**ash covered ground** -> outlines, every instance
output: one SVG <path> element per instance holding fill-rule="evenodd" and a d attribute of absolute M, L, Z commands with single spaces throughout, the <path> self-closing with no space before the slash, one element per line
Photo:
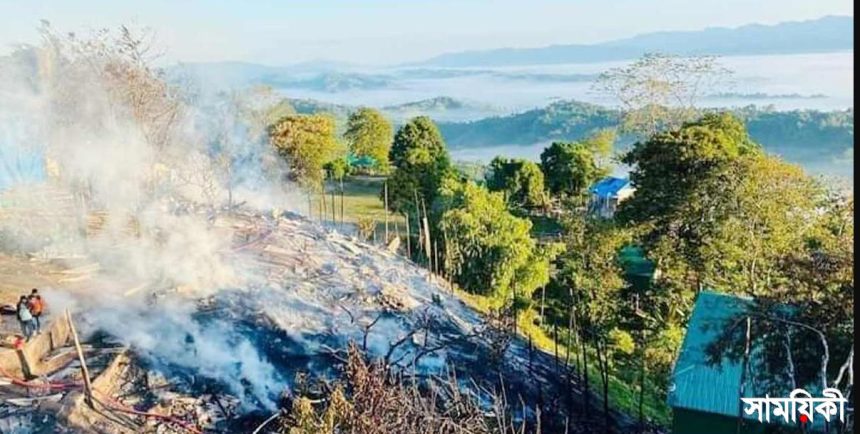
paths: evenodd
<path fill-rule="evenodd" d="M 496 331 L 483 318 L 453 295 L 447 284 L 397 254 L 355 240 L 290 213 L 273 216 L 246 212 L 231 212 L 210 220 L 211 231 L 227 230 L 235 234 L 233 246 L 224 252 L 224 263 L 243 271 L 245 285 L 202 292 L 197 288 L 156 288 L 158 281 L 123 296 L 146 300 L 142 304 L 112 301 L 110 297 L 94 301 L 99 315 L 84 315 L 88 331 L 103 333 L 134 351 L 150 369 L 174 381 L 184 393 L 192 395 L 216 391 L 240 398 L 240 415 L 259 415 L 276 410 L 284 395 L 290 395 L 296 375 L 335 378 L 349 341 L 365 349 L 370 357 L 384 359 L 396 369 L 408 375 L 444 377 L 453 369 L 464 388 L 487 400 L 493 392 L 503 392 L 513 401 L 526 405 L 517 411 L 532 418 L 535 407 L 560 398 L 579 409 L 583 400 L 578 387 L 556 382 L 565 377 L 564 361 L 556 362 L 552 355 L 528 349 L 527 343 L 516 339 L 507 343 L 499 355 Z M 119 307 L 109 310 L 101 308 L 102 303 Z"/>

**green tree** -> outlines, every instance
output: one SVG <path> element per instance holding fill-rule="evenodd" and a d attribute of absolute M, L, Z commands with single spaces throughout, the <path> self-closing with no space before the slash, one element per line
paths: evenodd
<path fill-rule="evenodd" d="M 577 142 L 554 142 L 541 153 L 541 168 L 547 181 L 547 188 L 552 194 L 563 195 L 576 199 L 583 199 L 588 188 L 595 182 L 609 174 L 610 169 L 606 160 L 611 151 L 615 136 L 610 130 L 605 130 L 585 140 Z"/>
<path fill-rule="evenodd" d="M 445 143 L 435 124 L 427 117 L 415 117 L 399 129 L 395 135 L 393 144 L 389 153 L 389 160 L 395 169 L 389 180 L 389 200 L 392 210 L 406 214 L 411 212 L 421 205 L 422 199 L 428 207 L 434 202 L 443 179 L 450 176 L 454 173 Z M 416 195 L 419 203 L 415 203 Z"/>
<path fill-rule="evenodd" d="M 458 284 L 468 291 L 490 296 L 497 305 L 502 305 L 516 297 L 530 297 L 534 290 L 548 282 L 550 261 L 558 252 L 557 247 L 541 248 L 530 236 L 531 223 L 528 219 L 517 218 L 508 212 L 503 196 L 499 193 L 492 193 L 470 181 L 462 182 L 448 178 L 440 190 L 439 205 L 443 210 L 439 225 L 445 236 L 446 244 L 445 248 L 447 268 Z"/>
<path fill-rule="evenodd" d="M 816 212 L 822 202 L 822 189 L 799 168 L 763 153 L 750 141 L 742 124 L 730 115 L 708 115 L 698 122 L 689 124 L 678 131 L 658 134 L 644 144 L 637 144 L 625 160 L 636 167 L 631 176 L 638 189 L 634 197 L 622 204 L 619 216 L 633 222 L 642 230 L 649 254 L 659 262 L 665 283 L 675 286 L 681 293 L 707 285 L 725 291 L 752 295 L 772 290 L 781 280 L 779 266 L 785 255 L 800 248 L 814 225 Z"/>
<path fill-rule="evenodd" d="M 635 195 L 621 204 L 617 216 L 619 220 L 636 227 L 648 255 L 657 262 L 664 283 L 674 285 L 677 292 L 692 295 L 691 289 L 700 288 L 704 285 L 705 267 L 702 246 L 719 227 L 718 214 L 730 179 L 734 176 L 731 171 L 732 167 L 740 162 L 743 156 L 762 153 L 760 147 L 750 140 L 742 123 L 730 114 L 709 114 L 698 121 L 686 124 L 680 129 L 656 134 L 649 140 L 637 143 L 621 160 L 634 168 L 629 175 L 637 191 Z M 692 303 L 692 298 L 687 296 L 687 303 Z"/>
<path fill-rule="evenodd" d="M 288 115 L 283 117 L 270 127 L 269 132 L 271 141 L 281 156 L 287 160 L 290 166 L 290 178 L 305 187 L 317 188 L 321 186 L 325 176 L 324 165 L 335 158 L 342 150 L 336 138 L 334 121 L 331 117 L 323 115 Z"/>
<path fill-rule="evenodd" d="M 742 357 L 745 344 L 744 320 L 749 317 L 752 330 L 752 345 L 762 349 L 764 367 L 757 369 L 755 381 L 764 383 L 773 381 L 785 388 L 813 386 L 819 390 L 828 387 L 839 388 L 846 397 L 853 391 L 853 376 L 851 372 L 854 356 L 854 268 L 853 197 L 834 197 L 817 207 L 817 217 L 804 219 L 814 226 L 800 247 L 784 253 L 780 265 L 783 273 L 769 289 L 756 294 L 748 309 L 724 327 L 719 339 L 708 348 L 712 362 L 726 356 L 738 359 Z"/>
<path fill-rule="evenodd" d="M 783 350 L 784 343 L 791 339 L 784 323 L 772 319 L 786 314 L 785 305 L 798 305 L 792 298 L 803 300 L 802 294 L 818 300 L 798 310 L 804 324 L 827 330 L 824 317 L 840 317 L 838 306 L 824 314 L 821 300 L 831 295 L 842 304 L 853 304 L 853 295 L 849 300 L 844 288 L 853 287 L 853 278 L 849 283 L 844 272 L 829 271 L 806 274 L 804 264 L 820 263 L 826 231 L 819 231 L 822 210 L 826 209 L 822 188 L 797 167 L 765 154 L 750 140 L 742 123 L 729 114 L 710 114 L 675 131 L 655 134 L 649 141 L 638 143 L 623 159 L 635 168 L 631 175 L 638 194 L 621 205 L 619 217 L 635 229 L 661 272 L 657 284 L 642 295 L 647 316 L 664 325 L 644 353 L 650 365 L 665 366 L 670 353 L 656 352 L 658 342 L 677 342 L 675 329 L 684 323 L 697 290 L 707 286 L 722 291 L 755 296 L 757 315 L 774 317 L 758 319 L 755 335 L 774 337 L 763 344 L 770 363 L 784 373 L 787 354 Z M 792 350 L 795 367 L 815 365 L 820 358 L 820 346 L 812 352 Z M 843 329 L 854 320 L 843 314 L 840 325 Z M 829 293 L 824 282 L 834 277 L 837 282 Z M 848 345 L 834 345 L 843 357 L 848 353 Z M 726 328 L 726 334 L 738 336 L 739 328 Z M 795 338 L 800 335 L 807 328 L 797 327 Z M 798 288 L 807 288 L 811 293 L 804 293 Z"/>
<path fill-rule="evenodd" d="M 509 205 L 518 208 L 536 208 L 544 206 L 548 199 L 544 190 L 544 175 L 536 163 L 521 159 L 509 159 L 499 156 L 491 161 L 488 171 L 485 175 L 486 186 L 491 191 L 502 191 Z"/>
<path fill-rule="evenodd" d="M 342 182 L 345 177 L 350 174 L 350 167 L 345 157 L 341 157 L 330 161 L 323 166 L 327 174 L 328 179 Z"/>
<path fill-rule="evenodd" d="M 781 268 L 785 257 L 801 249 L 816 228 L 819 210 L 823 204 L 823 190 L 796 165 L 786 163 L 776 157 L 761 154 L 740 158 L 728 171 L 728 176 L 719 185 L 713 228 L 698 250 L 702 259 L 704 275 L 709 285 L 727 291 L 757 295 L 771 292 L 786 281 Z"/>
<path fill-rule="evenodd" d="M 630 334 L 620 329 L 624 303 L 622 293 L 627 284 L 623 278 L 624 272 L 619 259 L 619 251 L 632 241 L 631 233 L 610 220 L 596 219 L 577 213 L 565 221 L 566 231 L 565 236 L 566 248 L 561 260 L 561 269 L 557 277 L 569 290 L 571 300 L 569 306 L 576 309 L 579 339 L 581 343 L 582 359 L 586 364 L 589 357 L 586 346 L 590 343 L 595 350 L 602 389 L 605 418 L 609 418 L 608 398 L 610 369 L 613 363 L 614 355 L 618 353 L 632 353 L 635 349 Z M 588 380 L 586 375 L 586 389 Z"/>
<path fill-rule="evenodd" d="M 386 173 L 389 168 L 389 151 L 391 146 L 393 130 L 391 124 L 378 110 L 363 107 L 350 114 L 348 118 L 344 137 L 349 146 L 350 152 L 357 157 L 372 157 L 376 162 L 376 170 Z"/>

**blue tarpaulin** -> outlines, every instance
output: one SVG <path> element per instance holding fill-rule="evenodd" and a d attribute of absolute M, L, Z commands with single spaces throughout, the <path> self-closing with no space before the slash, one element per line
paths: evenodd
<path fill-rule="evenodd" d="M 44 180 L 46 175 L 45 172 L 43 153 L 38 149 L 25 149 L 18 146 L 0 143 L 0 190 L 4 190 L 20 184 L 36 183 Z"/>

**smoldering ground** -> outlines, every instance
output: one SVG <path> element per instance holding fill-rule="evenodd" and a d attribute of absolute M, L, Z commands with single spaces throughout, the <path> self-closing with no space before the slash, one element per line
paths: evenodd
<path fill-rule="evenodd" d="M 228 324 L 210 323 L 204 327 L 194 320 L 195 299 L 227 287 L 244 287 L 255 279 L 249 270 L 241 270 L 226 260 L 234 239 L 230 228 L 214 228 L 212 218 L 234 203 L 267 204 L 270 208 L 290 209 L 295 194 L 284 180 L 285 164 L 269 150 L 260 125 L 254 125 L 237 106 L 212 99 L 189 104 L 189 94 L 165 82 L 157 69 L 149 67 L 149 39 L 129 30 L 98 31 L 84 37 L 60 34 L 45 25 L 40 44 L 21 48 L 0 59 L 0 167 L 3 171 L 1 189 L 38 192 L 49 186 L 51 195 L 31 194 L 9 206 L 18 210 L 2 221 L 3 248 L 63 258 L 85 257 L 100 264 L 100 272 L 87 290 L 74 293 L 74 304 L 64 300 L 53 307 L 74 306 L 86 330 L 104 330 L 145 355 L 181 366 L 191 367 L 239 392 L 250 392 L 258 404 L 270 408 L 284 382 L 246 339 L 232 335 Z M 31 216 L 54 215 L 50 226 L 36 224 Z M 169 295 L 153 304 L 148 295 L 155 290 Z M 129 289 L 143 283 L 148 290 L 129 295 Z M 55 200 L 68 195 L 70 201 Z"/>

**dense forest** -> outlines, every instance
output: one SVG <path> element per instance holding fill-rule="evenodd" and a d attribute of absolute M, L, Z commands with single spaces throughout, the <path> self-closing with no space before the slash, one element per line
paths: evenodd
<path fill-rule="evenodd" d="M 620 112 L 596 105 L 575 101 L 559 101 L 544 107 L 506 116 L 492 117 L 472 122 L 454 123 L 440 123 L 440 130 L 452 148 L 506 145 L 526 145 L 556 140 L 575 140 L 583 138 L 598 130 L 617 126 L 620 121 Z"/>

